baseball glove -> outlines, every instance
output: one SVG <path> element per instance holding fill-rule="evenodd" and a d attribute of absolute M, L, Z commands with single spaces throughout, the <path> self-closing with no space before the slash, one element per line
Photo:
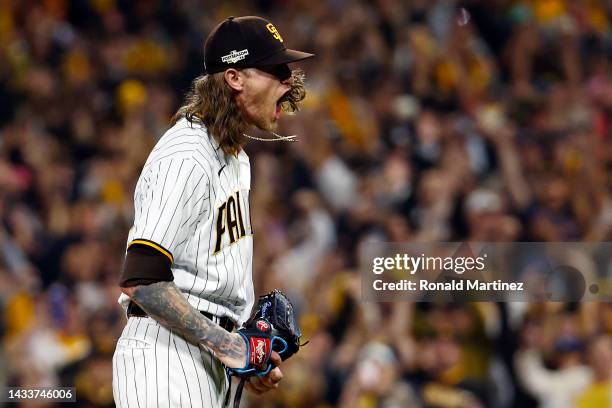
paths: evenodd
<path fill-rule="evenodd" d="M 229 369 L 230 374 L 244 378 L 254 375 L 263 376 L 269 373 L 274 365 L 269 361 L 272 351 L 276 351 L 284 361 L 299 351 L 301 332 L 295 316 L 293 306 L 284 293 L 278 290 L 274 290 L 260 298 L 252 316 L 238 332 L 244 338 L 247 345 L 247 351 L 248 361 L 245 367 L 241 369 Z"/>

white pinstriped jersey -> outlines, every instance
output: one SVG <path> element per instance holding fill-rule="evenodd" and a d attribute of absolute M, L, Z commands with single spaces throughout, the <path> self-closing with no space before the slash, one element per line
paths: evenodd
<path fill-rule="evenodd" d="M 117 343 L 112 361 L 113 373 L 113 390 L 114 400 L 117 408 L 172 408 L 176 407 L 205 408 L 225 408 L 231 406 L 230 387 L 230 381 L 223 365 L 208 349 L 199 347 L 187 342 L 182 336 L 168 330 L 150 317 L 130 317 Z M 217 324 L 219 319 L 213 318 Z"/>
<path fill-rule="evenodd" d="M 155 247 L 171 259 L 174 282 L 186 297 L 189 303 L 197 309 L 220 317 L 227 316 L 240 323 L 248 318 L 254 301 L 252 278 L 252 234 L 249 205 L 250 175 L 250 162 L 245 152 L 241 151 L 237 157 L 224 155 L 218 144 L 199 123 L 192 124 L 185 119 L 181 119 L 162 136 L 147 159 L 136 186 L 134 197 L 135 217 L 128 238 L 128 246 L 135 242 Z M 126 308 L 130 299 L 123 293 L 118 301 Z"/>

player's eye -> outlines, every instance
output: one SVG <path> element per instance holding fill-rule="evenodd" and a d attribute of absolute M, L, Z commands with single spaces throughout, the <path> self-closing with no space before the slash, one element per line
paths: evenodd
<path fill-rule="evenodd" d="M 287 64 L 281 64 L 279 65 L 258 67 L 258 69 L 271 75 L 278 79 L 279 81 L 283 81 L 287 79 L 291 76 L 291 70 Z"/>

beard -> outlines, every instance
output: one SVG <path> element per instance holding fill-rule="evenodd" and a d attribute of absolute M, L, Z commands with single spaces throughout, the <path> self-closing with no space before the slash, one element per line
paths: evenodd
<path fill-rule="evenodd" d="M 292 83 L 290 90 L 281 97 L 280 102 L 281 110 L 286 113 L 291 114 L 299 111 L 301 103 L 306 96 L 305 83 L 305 75 L 302 69 L 296 69 L 291 71 Z"/>

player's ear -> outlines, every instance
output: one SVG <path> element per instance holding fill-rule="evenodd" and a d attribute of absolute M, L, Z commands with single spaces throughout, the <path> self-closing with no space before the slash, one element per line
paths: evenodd
<path fill-rule="evenodd" d="M 244 87 L 244 75 L 239 71 L 233 68 L 230 68 L 224 71 L 224 78 L 226 82 L 230 87 L 236 91 L 241 91 Z"/>

